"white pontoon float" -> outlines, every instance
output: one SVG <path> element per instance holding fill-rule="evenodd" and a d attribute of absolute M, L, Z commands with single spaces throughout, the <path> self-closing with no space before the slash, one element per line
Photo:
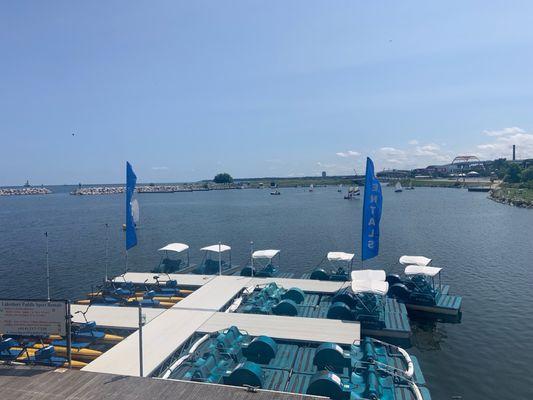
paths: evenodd
<path fill-rule="evenodd" d="M 328 252 L 326 256 L 321 261 L 316 269 L 310 274 L 310 279 L 319 280 L 342 281 L 347 281 L 350 279 L 349 274 L 353 267 L 354 254 L 343 252 Z"/>
<path fill-rule="evenodd" d="M 280 250 L 274 249 L 270 249 L 266 250 L 261 250 L 253 251 L 250 258 L 250 265 L 244 267 L 241 271 L 241 276 L 271 277 L 276 274 L 279 268 L 280 262 Z M 277 263 L 275 263 L 275 259 L 277 259 Z"/>

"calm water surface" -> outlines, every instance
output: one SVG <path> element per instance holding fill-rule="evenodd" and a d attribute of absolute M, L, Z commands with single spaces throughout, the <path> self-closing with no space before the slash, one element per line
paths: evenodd
<path fill-rule="evenodd" d="M 401 254 L 425 255 L 434 259 L 434 265 L 445 267 L 444 280 L 452 285 L 451 293 L 463 295 L 463 320 L 461 324 L 415 324 L 414 346 L 410 351 L 418 356 L 434 399 L 451 399 L 454 395 L 467 399 L 533 399 L 533 341 L 533 210 L 525 210 L 498 204 L 486 199 L 486 194 L 453 189 L 423 189 L 395 194 L 392 189 L 384 187 L 384 204 L 380 256 L 365 263 L 365 267 L 380 268 L 396 272 L 402 271 L 397 261 Z M 243 265 L 246 261 L 250 241 L 254 240 L 256 248 L 282 248 L 282 270 L 298 274 L 310 271 L 328 251 L 355 251 L 359 255 L 361 208 L 361 200 L 345 201 L 335 188 L 318 188 L 311 194 L 305 189 L 282 189 L 282 196 L 270 196 L 268 190 L 246 190 L 140 195 L 141 225 L 138 231 L 139 245 L 129 252 L 129 266 L 132 271 L 148 271 L 160 261 L 156 249 L 170 242 L 185 242 L 191 246 L 191 262 L 201 262 L 200 247 L 222 241 L 233 246 L 233 262 Z M 82 296 L 104 278 L 105 224 L 109 224 L 111 274 L 120 274 L 124 267 L 123 238 L 123 196 L 76 197 L 68 195 L 69 188 L 52 188 L 56 193 L 48 196 L 0 198 L 0 286 L 2 297 L 42 298 L 46 296 L 45 275 L 45 231 L 49 231 L 52 295 L 58 298 L 74 298 Z"/>

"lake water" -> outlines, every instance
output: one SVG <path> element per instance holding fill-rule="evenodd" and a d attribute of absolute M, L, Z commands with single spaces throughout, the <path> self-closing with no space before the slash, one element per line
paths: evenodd
<path fill-rule="evenodd" d="M 497 399 L 533 399 L 533 343 L 533 211 L 497 204 L 487 199 L 486 194 L 454 189 L 419 188 L 398 194 L 385 186 L 380 256 L 365 263 L 365 267 L 401 272 L 398 257 L 404 254 L 424 255 L 434 259 L 433 265 L 444 267 L 443 281 L 452 285 L 451 294 L 463 295 L 463 319 L 461 324 L 414 324 L 414 346 L 410 351 L 418 356 L 434 399 Z M 141 221 L 138 233 L 139 245 L 129 252 L 129 270 L 148 271 L 160 261 L 156 249 L 170 242 L 183 242 L 191 245 L 191 262 L 201 262 L 200 247 L 221 241 L 232 246 L 233 262 L 242 265 L 247 261 L 249 242 L 253 240 L 256 248 L 280 248 L 282 272 L 293 272 L 297 275 L 312 270 L 327 252 L 334 250 L 360 253 L 360 228 L 362 200 L 345 201 L 335 188 L 316 188 L 313 193 L 300 189 L 282 189 L 282 196 L 270 196 L 268 190 L 243 190 L 139 195 Z M 46 196 L 0 197 L 0 286 L 2 297 L 46 298 L 45 271 L 45 231 L 49 232 L 52 296 L 58 298 L 80 298 L 104 278 L 105 224 L 109 224 L 110 274 L 120 274 L 124 268 L 124 234 L 122 230 L 124 198 L 118 195 L 77 197 L 68 195 L 69 187 L 51 187 L 56 193 Z"/>

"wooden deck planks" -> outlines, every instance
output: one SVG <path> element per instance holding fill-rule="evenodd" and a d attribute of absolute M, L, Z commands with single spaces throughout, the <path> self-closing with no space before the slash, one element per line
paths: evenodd
<path fill-rule="evenodd" d="M 159 400 L 174 400 L 178 399 L 197 400 L 265 400 L 269 399 L 278 400 L 319 399 L 318 397 L 259 390 L 255 393 L 247 392 L 245 388 L 181 381 L 143 378 L 69 370 L 60 371 L 43 367 L 5 366 L 0 366 L 0 395 L 2 400 L 144 400 L 148 399 Z"/>

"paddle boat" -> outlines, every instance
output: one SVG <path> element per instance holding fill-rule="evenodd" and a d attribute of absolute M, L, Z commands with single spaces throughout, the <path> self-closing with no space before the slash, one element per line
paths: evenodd
<path fill-rule="evenodd" d="M 270 249 L 268 250 L 259 250 L 252 252 L 250 259 L 250 264 L 242 269 L 240 273 L 241 276 L 273 277 L 279 269 L 280 259 L 280 250 Z"/>
<path fill-rule="evenodd" d="M 225 330 L 205 334 L 197 337 L 179 350 L 180 357 L 172 357 L 169 365 L 161 369 L 159 376 L 164 379 L 173 379 L 238 386 L 327 397 L 336 400 L 362 399 L 413 400 L 430 400 L 430 395 L 417 359 L 402 348 L 369 338 L 354 343 L 341 345 L 330 342 L 306 342 L 275 339 L 269 336 L 252 336 L 240 330 L 235 325 Z"/>
<path fill-rule="evenodd" d="M 184 272 L 192 268 L 193 266 L 190 265 L 189 248 L 188 244 L 178 243 L 171 243 L 157 250 L 163 253 L 162 254 L 160 261 L 157 267 L 150 272 L 157 273 L 167 273 Z M 182 253 L 186 252 L 186 261 L 178 257 Z M 171 257 L 172 254 L 175 257 Z"/>
<path fill-rule="evenodd" d="M 443 268 L 430 266 L 431 259 L 421 256 L 401 256 L 400 263 L 405 266 L 403 278 L 395 274 L 389 274 L 386 279 L 390 286 L 388 295 L 403 303 L 410 312 L 427 317 L 432 317 L 450 322 L 460 322 L 461 318 L 461 308 L 462 298 L 458 296 L 449 295 L 449 286 L 441 283 L 441 275 Z"/>
<path fill-rule="evenodd" d="M 29 343 L 20 343 L 16 340 L 10 337 L 0 340 L 0 361 L 13 362 L 17 362 L 50 366 L 55 367 L 68 367 L 68 359 L 62 356 L 57 355 L 55 346 L 31 342 Z M 71 363 L 73 368 L 82 368 L 88 364 L 85 362 L 73 359 Z"/>
<path fill-rule="evenodd" d="M 204 254 L 202 262 L 194 271 L 194 273 L 199 274 L 211 275 L 229 273 L 235 270 L 238 266 L 232 266 L 231 255 L 231 246 L 220 243 L 213 245 L 207 246 L 200 249 Z M 229 255 L 226 260 L 222 257 L 225 252 Z M 211 258 L 215 255 L 216 259 Z"/>
<path fill-rule="evenodd" d="M 244 294 L 236 312 L 259 314 L 270 314 L 284 316 L 315 318 L 325 318 L 355 321 L 360 321 L 362 334 L 404 345 L 410 346 L 411 329 L 405 305 L 392 298 L 386 298 L 388 284 L 385 280 L 386 276 L 385 271 L 363 270 L 352 272 L 351 276 L 352 280 L 351 287 L 344 287 L 333 295 L 316 293 L 306 293 L 296 287 L 287 289 L 279 287 L 275 282 L 260 285 Z"/>
<path fill-rule="evenodd" d="M 350 279 L 349 272 L 352 271 L 354 254 L 342 252 L 328 252 L 326 256 L 321 261 L 315 270 L 310 274 L 310 279 L 317 280 L 343 281 L 347 281 Z"/>

